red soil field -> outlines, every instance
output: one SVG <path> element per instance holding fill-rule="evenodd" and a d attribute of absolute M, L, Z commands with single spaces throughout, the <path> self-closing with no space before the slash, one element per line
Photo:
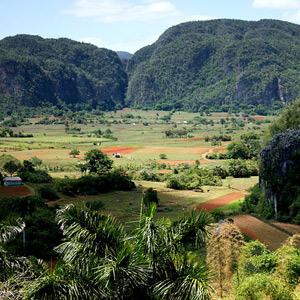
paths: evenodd
<path fill-rule="evenodd" d="M 116 130 L 127 130 L 127 128 L 116 128 Z"/>
<path fill-rule="evenodd" d="M 187 153 L 191 153 L 195 154 L 204 153 L 210 150 L 209 148 L 190 148 L 184 147 L 186 148 L 170 147 L 153 147 L 149 146 L 149 147 L 142 149 L 139 150 L 139 152 L 143 152 L 152 154 L 163 153 L 167 153 L 165 154 L 172 153 L 180 153 L 182 154 Z"/>
<path fill-rule="evenodd" d="M 226 148 L 222 148 L 218 149 L 216 148 L 211 149 L 214 151 L 212 152 L 227 152 L 227 149 Z"/>
<path fill-rule="evenodd" d="M 266 245 L 269 249 L 273 251 L 280 247 L 290 236 L 282 231 L 270 225 L 269 225 L 258 219 L 249 215 L 241 215 L 233 217 L 234 223 L 238 226 L 242 233 L 255 240 L 258 240 Z"/>
<path fill-rule="evenodd" d="M 128 154 L 139 149 L 140 148 L 124 147 L 105 147 L 107 148 L 102 148 L 101 151 L 105 153 L 111 153 L 118 152 L 122 154 Z"/>
<path fill-rule="evenodd" d="M 187 141 L 200 140 L 204 140 L 204 137 L 198 137 L 194 138 L 182 139 L 182 141 Z"/>
<path fill-rule="evenodd" d="M 204 209 L 208 211 L 224 206 L 229 204 L 233 201 L 237 200 L 245 196 L 245 195 L 241 193 L 235 192 L 236 193 L 231 193 L 217 198 L 212 200 L 207 201 L 198 205 L 197 208 L 198 212 L 199 211 L 202 209 Z"/>
<path fill-rule="evenodd" d="M 9 187 L 1 187 L 0 190 L 0 195 L 3 196 L 3 195 L 9 197 L 20 197 L 27 196 L 31 195 L 31 193 L 29 189 L 27 187 L 23 186 L 13 186 Z"/>
<path fill-rule="evenodd" d="M 281 229 L 285 230 L 290 233 L 293 234 L 300 234 L 300 225 L 289 224 L 277 222 L 273 222 L 272 224 L 277 227 Z"/>
<path fill-rule="evenodd" d="M 156 161 L 159 163 L 165 163 L 167 165 L 175 165 L 179 164 L 184 163 L 194 164 L 195 162 L 195 160 L 181 160 L 175 161 L 175 160 L 173 161 L 161 160 Z M 213 160 L 204 159 L 206 160 L 201 160 L 198 162 L 203 163 L 207 163 L 205 164 L 213 162 Z"/>
<path fill-rule="evenodd" d="M 196 162 L 193 160 L 189 160 L 175 161 L 176 160 L 172 161 L 160 160 L 156 162 L 161 163 L 165 163 L 167 165 L 175 165 L 183 163 L 187 163 L 192 164 Z"/>

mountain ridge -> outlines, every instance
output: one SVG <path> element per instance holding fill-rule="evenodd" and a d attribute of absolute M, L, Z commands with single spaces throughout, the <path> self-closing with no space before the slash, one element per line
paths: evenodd
<path fill-rule="evenodd" d="M 4 95 L 8 95 L 18 99 L 20 104 L 31 106 L 36 106 L 46 102 L 56 105 L 62 102 L 68 104 L 85 103 L 89 103 L 95 106 L 99 104 L 103 106 L 113 107 L 117 104 L 124 105 L 124 99 L 125 89 L 127 85 L 127 76 L 125 72 L 121 61 L 115 52 L 89 44 L 77 42 L 65 38 L 55 39 L 44 39 L 38 36 L 26 35 L 17 35 L 13 37 L 7 37 L 0 41 L 0 94 Z"/>
<path fill-rule="evenodd" d="M 68 104 L 85 103 L 101 109 L 113 109 L 125 106 L 152 109 L 177 109 L 191 111 L 219 110 L 223 111 L 248 109 L 257 113 L 264 113 L 271 107 L 279 108 L 299 97 L 300 93 L 300 25 L 276 20 L 247 21 L 226 19 L 186 22 L 169 28 L 151 45 L 141 48 L 129 59 L 120 58 L 117 52 L 64 38 L 56 39 L 44 39 L 38 36 L 20 35 L 5 38 L 0 41 L 0 103 L 6 97 L 12 97 L 22 105 L 35 106 L 46 104 L 63 106 Z"/>
<path fill-rule="evenodd" d="M 274 20 L 247 21 L 224 19 L 219 20 L 186 22 L 167 29 L 154 44 L 145 47 L 137 51 L 128 63 L 127 70 L 129 77 L 129 82 L 126 103 L 131 106 L 152 106 L 154 102 L 157 108 L 167 107 L 195 111 L 210 106 L 219 107 L 224 105 L 229 107 L 244 106 L 270 106 L 277 102 L 290 102 L 299 96 L 300 91 L 298 66 L 300 61 L 300 26 L 292 23 Z"/>

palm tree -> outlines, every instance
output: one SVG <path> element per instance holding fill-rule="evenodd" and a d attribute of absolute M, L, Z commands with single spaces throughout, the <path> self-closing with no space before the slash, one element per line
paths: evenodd
<path fill-rule="evenodd" d="M 96 279 L 100 282 L 104 283 L 106 291 L 116 299 L 134 299 L 135 294 L 143 289 L 146 289 L 148 282 L 148 277 L 150 270 L 146 261 L 136 253 L 131 245 L 126 245 L 120 252 L 108 251 L 105 256 L 101 261 L 100 266 L 96 268 Z"/>
<path fill-rule="evenodd" d="M 154 294 L 160 298 L 158 299 L 178 300 L 176 299 L 189 300 L 206 300 L 210 299 L 210 292 L 212 288 L 209 284 L 211 277 L 209 270 L 206 264 L 190 260 L 188 255 L 185 252 L 183 255 L 177 254 L 174 258 L 173 262 L 175 271 L 171 276 L 159 282 L 154 285 Z"/>
<path fill-rule="evenodd" d="M 117 251 L 122 248 L 126 240 L 127 236 L 122 225 L 118 222 L 116 218 L 110 215 L 106 216 L 98 211 L 94 211 L 88 208 L 82 206 L 78 208 L 73 203 L 58 211 L 57 215 L 57 219 L 65 237 L 65 242 L 57 247 L 56 246 L 56 251 L 61 255 L 65 262 L 72 263 L 75 261 L 85 260 L 87 256 L 92 256 L 97 260 L 104 257 L 107 248 Z"/>
<path fill-rule="evenodd" d="M 213 219 L 211 215 L 206 211 L 202 209 L 200 212 L 197 212 L 196 209 L 192 209 L 185 212 L 184 215 L 179 217 L 177 221 L 173 222 L 172 226 L 172 230 L 181 235 L 181 244 L 193 243 L 196 248 L 202 247 L 203 243 L 209 234 L 211 225 L 213 223 Z"/>
<path fill-rule="evenodd" d="M 27 299 L 132 299 L 128 296 L 134 294 L 136 288 L 145 285 L 147 281 L 148 266 L 133 250 L 133 246 L 129 244 L 128 239 L 123 227 L 114 217 L 83 207 L 76 207 L 73 203 L 59 210 L 57 214 L 57 219 L 63 231 L 64 238 L 64 242 L 56 248 L 64 263 L 60 266 L 52 273 L 47 273 L 33 282 L 26 294 Z"/>
<path fill-rule="evenodd" d="M 170 230 L 171 221 L 163 219 L 156 221 L 154 219 L 154 215 L 157 207 L 155 203 L 151 202 L 148 207 L 148 208 L 141 218 L 140 223 L 135 235 L 135 248 L 138 253 L 148 260 L 150 265 L 152 269 L 152 278 L 164 275 L 167 271 L 170 265 L 169 263 L 171 255 L 175 253 L 177 245 L 179 241 L 179 235 L 178 235 Z"/>
<path fill-rule="evenodd" d="M 4 246 L 6 242 L 7 242 L 14 237 L 24 229 L 25 225 L 21 218 L 12 221 L 11 220 L 7 221 L 1 221 L 0 224 L 0 280 L 4 280 L 6 278 L 16 270 L 22 266 L 24 259 L 18 258 L 15 257 L 6 251 Z"/>
<path fill-rule="evenodd" d="M 199 241 L 207 234 L 206 227 L 210 219 L 204 211 L 198 215 L 194 212 L 187 214 L 174 224 L 167 220 L 153 220 L 157 205 L 151 202 L 146 212 L 142 212 L 139 225 L 133 237 L 129 237 L 125 232 L 123 227 L 114 217 L 97 212 L 83 206 L 77 208 L 73 203 L 59 210 L 56 216 L 64 235 L 64 242 L 56 248 L 62 259 L 63 263 L 52 272 L 46 272 L 33 281 L 25 292 L 25 299 L 143 299 L 197 299 L 209 299 L 209 273 L 205 265 L 190 260 L 183 246 L 182 238 L 191 237 Z"/>
<path fill-rule="evenodd" d="M 24 289 L 24 299 L 27 300 L 31 299 L 46 300 L 54 300 L 59 299 L 63 300 L 76 299 L 111 299 L 96 283 L 91 280 L 90 275 L 83 269 L 75 265 L 60 264 L 52 273 L 48 268 L 43 274 L 33 280 L 28 282 Z"/>
<path fill-rule="evenodd" d="M 151 285 L 150 292 L 154 293 L 154 297 L 161 297 L 165 299 L 209 299 L 211 287 L 208 282 L 210 281 L 210 274 L 206 265 L 189 260 L 184 247 L 184 242 L 194 242 L 198 247 L 208 234 L 208 227 L 212 220 L 209 214 L 205 210 L 198 213 L 194 210 L 190 211 L 173 223 L 167 220 L 154 221 L 154 216 L 156 208 L 155 204 L 151 203 L 148 209 L 142 216 L 139 227 L 136 234 L 136 250 L 140 253 L 148 260 L 152 271 L 149 283 Z"/>
<path fill-rule="evenodd" d="M 14 237 L 24 229 L 25 225 L 25 224 L 21 218 L 19 218 L 13 221 L 1 221 L 0 224 L 0 244 L 5 243 L 9 240 Z"/>

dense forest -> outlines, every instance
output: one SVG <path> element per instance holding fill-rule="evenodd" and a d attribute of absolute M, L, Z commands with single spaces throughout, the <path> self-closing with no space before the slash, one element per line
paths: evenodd
<path fill-rule="evenodd" d="M 210 110 L 219 111 L 251 110 L 258 114 L 270 113 L 271 107 L 276 110 L 299 97 L 300 26 L 295 24 L 274 20 L 248 21 L 221 19 L 220 20 L 189 22 L 177 25 L 164 32 L 156 42 L 137 51 L 133 56 L 124 52 L 117 53 L 88 44 L 76 42 L 65 38 L 57 39 L 44 39 L 38 36 L 20 35 L 5 38 L 0 41 L 0 102 L 6 106 L 11 103 L 29 106 L 53 105 L 63 107 L 72 104 L 87 104 L 91 107 L 98 107 L 102 110 L 119 108 L 123 106 L 169 110 L 173 109 L 197 112 Z"/>
<path fill-rule="evenodd" d="M 124 103 L 124 97 L 127 84 L 127 77 L 122 63 L 118 56 L 115 52 L 105 49 L 101 49 L 92 45 L 73 41 L 65 38 L 57 39 L 44 39 L 38 36 L 24 35 L 18 35 L 13 37 L 8 37 L 0 41 L 0 85 L 1 103 L 12 102 L 26 106 L 54 105 L 60 107 L 68 104 L 87 103 L 94 107 L 98 106 L 103 109 L 111 109 L 118 105 L 122 107 Z"/>
<path fill-rule="evenodd" d="M 188 22 L 170 28 L 153 44 L 138 50 L 128 64 L 129 83 L 127 97 L 127 104 L 139 107 L 154 107 L 165 109 L 174 108 L 195 111 L 208 107 L 221 108 L 225 111 L 236 106 L 241 108 L 257 106 L 257 113 L 263 112 L 266 107 L 292 101 L 299 95 L 300 88 L 299 84 L 300 34 L 300 26 L 291 23 L 273 20 L 263 20 L 255 22 L 222 19 L 209 21 Z"/>

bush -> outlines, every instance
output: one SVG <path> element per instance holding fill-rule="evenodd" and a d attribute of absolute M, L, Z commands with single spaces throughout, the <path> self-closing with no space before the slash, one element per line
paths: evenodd
<path fill-rule="evenodd" d="M 86 206 L 93 210 L 97 211 L 105 209 L 105 206 L 101 200 L 96 200 L 98 201 L 90 202 L 86 203 Z"/>
<path fill-rule="evenodd" d="M 29 171 L 22 171 L 17 174 L 22 178 L 22 179 L 24 182 L 37 183 L 49 183 L 52 179 L 52 178 L 46 171 L 40 170 L 35 170 L 31 172 Z"/>
<path fill-rule="evenodd" d="M 59 196 L 56 191 L 52 187 L 44 185 L 38 188 L 38 193 L 41 198 L 46 200 L 51 201 L 59 199 Z"/>
<path fill-rule="evenodd" d="M 258 300 L 262 299 L 279 300 L 293 300 L 292 294 L 287 287 L 282 284 L 279 280 L 274 279 L 274 276 L 266 274 L 256 274 L 246 278 L 244 278 L 237 289 L 236 296 L 237 294 L 237 299 L 243 299 L 241 300 L 247 299 Z"/>
<path fill-rule="evenodd" d="M 77 179 L 68 179 L 70 178 L 56 180 L 56 189 L 60 192 L 66 195 L 73 195 L 77 194 L 82 195 L 94 195 L 107 192 L 113 190 L 132 190 L 135 186 L 131 180 L 128 175 L 116 171 L 110 173 L 91 176 L 93 175 L 84 176 Z"/>
<path fill-rule="evenodd" d="M 208 159 L 218 159 L 218 157 L 216 153 L 212 153 L 214 154 L 207 154 L 206 157 Z"/>
<path fill-rule="evenodd" d="M 162 159 L 167 159 L 167 155 L 165 153 L 161 153 L 160 155 L 159 153 L 159 158 Z"/>
<path fill-rule="evenodd" d="M 166 185 L 168 188 L 189 190 L 201 188 L 201 186 L 205 185 L 216 186 L 221 186 L 222 184 L 220 177 L 216 176 L 213 175 L 213 172 L 207 169 L 191 168 L 193 169 L 183 170 L 177 174 L 172 174 L 172 175 L 168 177 Z"/>
<path fill-rule="evenodd" d="M 137 174 L 137 178 L 142 180 L 149 181 L 160 181 L 160 180 L 159 176 L 155 173 L 151 167 L 145 166 L 140 172 L 138 176 Z"/>
<path fill-rule="evenodd" d="M 225 179 L 228 175 L 229 177 L 229 173 L 228 171 L 225 167 L 219 166 L 215 166 L 212 170 L 214 176 L 218 176 L 222 178 L 223 179 Z"/>
<path fill-rule="evenodd" d="M 250 177 L 250 173 L 247 166 L 245 161 L 240 159 L 238 159 L 230 161 L 229 166 L 229 174 L 234 177 L 237 178 L 239 178 Z"/>
<path fill-rule="evenodd" d="M 153 188 L 148 188 L 145 192 L 143 198 L 144 205 L 148 206 L 151 204 L 149 203 L 154 203 L 158 205 L 159 201 L 158 195 L 156 190 L 153 190 Z"/>

